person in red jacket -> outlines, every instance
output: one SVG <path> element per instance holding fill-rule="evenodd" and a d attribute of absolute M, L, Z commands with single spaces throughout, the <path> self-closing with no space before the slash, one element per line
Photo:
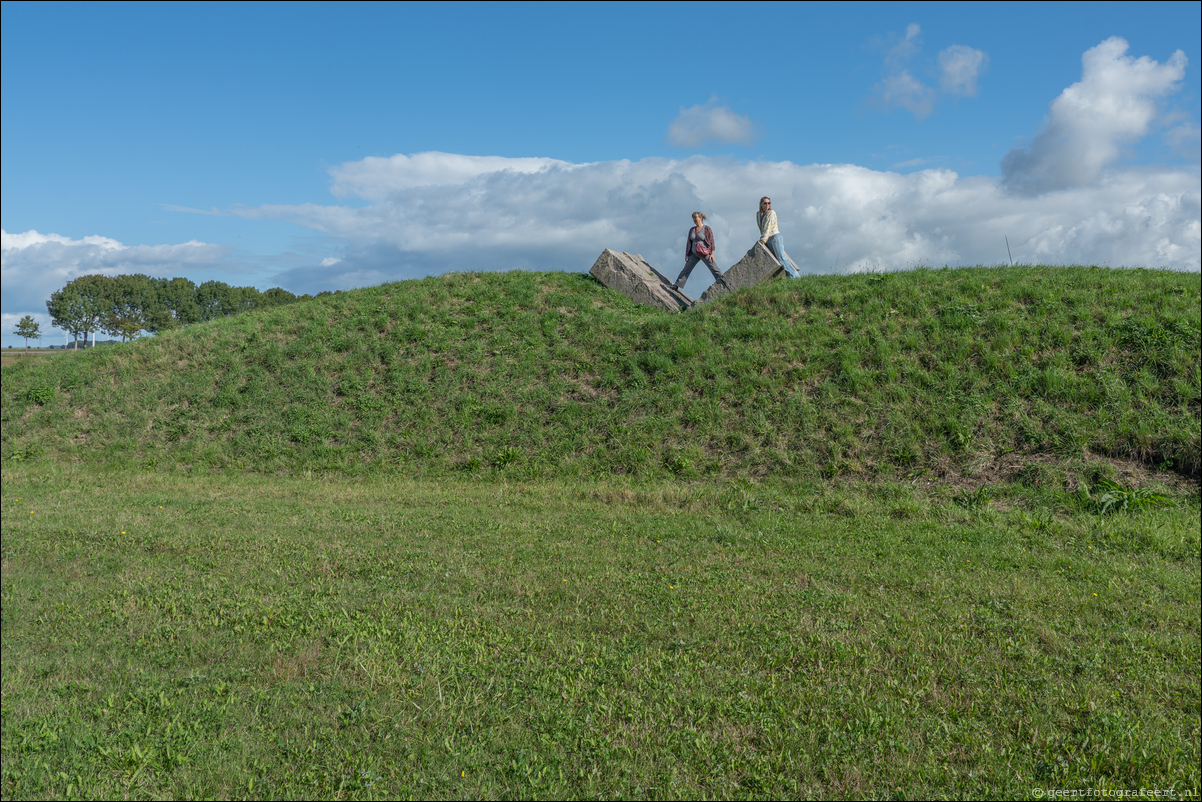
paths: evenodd
<path fill-rule="evenodd" d="M 711 272 L 716 282 L 723 282 L 722 273 L 717 266 L 714 260 L 716 250 L 712 229 L 704 223 L 706 216 L 698 210 L 691 215 L 695 225 L 690 230 L 686 240 L 685 265 L 672 287 L 679 291 L 683 291 L 684 286 L 698 261 L 702 261 Z"/>

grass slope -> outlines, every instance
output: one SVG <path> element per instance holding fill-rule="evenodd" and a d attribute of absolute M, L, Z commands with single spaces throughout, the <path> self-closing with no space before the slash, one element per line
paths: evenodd
<path fill-rule="evenodd" d="M 1021 266 L 821 277 L 762 285 L 680 316 L 643 308 L 577 274 L 468 273 L 379 286 L 205 324 L 130 344 L 7 365 L 3 374 L 3 459 L 50 457 L 107 466 L 160 464 L 273 472 L 402 470 L 416 476 L 488 469 L 510 476 L 783 476 L 1008 476 L 1036 485 L 1064 485 L 1064 464 L 1088 473 L 1089 454 L 1125 459 L 1198 477 L 1200 444 L 1199 291 L 1197 275 L 1158 271 Z"/>

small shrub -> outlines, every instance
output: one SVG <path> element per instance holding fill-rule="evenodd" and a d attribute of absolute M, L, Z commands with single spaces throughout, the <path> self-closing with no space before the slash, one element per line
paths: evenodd
<path fill-rule="evenodd" d="M 945 429 L 946 441 L 953 451 L 959 452 L 964 450 L 972 443 L 972 429 L 966 424 L 960 421 L 953 420 L 946 423 L 944 429 Z"/>
<path fill-rule="evenodd" d="M 678 476 L 684 476 L 688 477 L 695 476 L 696 472 L 693 460 L 683 453 L 673 453 L 665 456 L 664 463 L 666 468 L 674 474 Z"/>
<path fill-rule="evenodd" d="M 508 466 L 520 463 L 524 457 L 523 451 L 519 448 L 512 446 L 504 446 L 499 449 L 492 455 L 491 462 L 496 468 L 504 468 Z"/>
<path fill-rule="evenodd" d="M 1164 495 L 1145 488 L 1127 488 L 1111 480 L 1101 478 L 1095 486 L 1092 496 L 1098 515 L 1106 515 L 1118 512 L 1133 512 L 1150 507 L 1172 504 L 1172 500 Z"/>
<path fill-rule="evenodd" d="M 25 396 L 27 401 L 40 405 L 44 405 L 52 400 L 55 394 L 55 388 L 50 386 L 43 385 L 31 387 L 26 391 Z"/>

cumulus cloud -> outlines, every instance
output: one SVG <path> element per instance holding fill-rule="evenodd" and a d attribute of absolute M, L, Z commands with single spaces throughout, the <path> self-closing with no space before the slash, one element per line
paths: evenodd
<path fill-rule="evenodd" d="M 911 112 L 918 119 L 924 119 L 932 114 L 941 92 L 956 96 L 974 96 L 978 93 L 977 79 L 983 72 L 988 60 L 985 52 L 963 45 L 951 45 L 940 52 L 937 58 L 940 75 L 940 89 L 929 86 L 911 72 L 910 63 L 921 51 L 921 26 L 911 22 L 902 37 L 895 37 L 895 43 L 885 50 L 884 64 L 888 74 L 872 89 L 872 103 L 880 107 L 901 107 Z"/>
<path fill-rule="evenodd" d="M 1178 49 L 1164 65 L 1146 56 L 1137 59 L 1127 55 L 1128 43 L 1120 37 L 1111 37 L 1084 53 L 1082 79 L 1064 90 L 1053 103 L 1042 128 L 1027 146 L 1013 148 L 1002 160 L 1002 170 L 1006 186 L 1015 192 L 1030 194 L 1088 185 L 1100 176 L 1104 168 L 1118 160 L 1124 146 L 1145 136 L 1157 114 L 1157 99 L 1179 88 L 1185 70 L 1186 55 Z"/>
<path fill-rule="evenodd" d="M 715 98 L 711 98 L 706 104 L 683 108 L 669 126 L 666 139 L 669 144 L 684 149 L 697 149 L 710 143 L 751 145 L 755 140 L 754 127 L 748 118 L 738 115 L 725 106 L 718 106 Z"/>
<path fill-rule="evenodd" d="M 717 237 L 720 267 L 732 265 L 758 237 L 754 216 L 761 195 L 773 197 L 790 254 L 807 272 L 907 267 L 922 264 L 997 264 L 1006 260 L 1005 236 L 1017 261 L 1148 266 L 1198 270 L 1201 261 L 1199 170 L 1141 168 L 1107 173 L 1091 185 L 1040 196 L 1015 195 L 992 177 L 961 177 L 953 171 L 928 169 L 906 175 L 851 165 L 806 165 L 697 156 L 679 160 L 655 158 L 576 164 L 552 163 L 530 172 L 495 161 L 495 171 L 474 174 L 455 183 L 419 184 L 396 166 L 422 161 L 415 156 L 405 163 L 388 161 L 389 181 L 402 188 L 362 205 L 269 206 L 234 213 L 288 220 L 348 243 L 340 261 L 288 270 L 275 279 L 294 292 L 367 285 L 457 270 L 488 269 L 587 270 L 604 247 L 640 253 L 667 274 L 680 268 L 691 211 L 704 210 Z M 344 168 L 364 169 L 359 161 Z"/>
<path fill-rule="evenodd" d="M 987 56 L 983 51 L 962 45 L 952 45 L 939 53 L 937 58 L 941 72 L 940 87 L 947 93 L 960 96 L 974 96 L 978 93 L 977 78 L 982 73 L 987 62 Z"/>
<path fill-rule="evenodd" d="M 108 237 L 92 236 L 74 239 L 56 234 L 43 234 L 34 230 L 14 234 L 0 230 L 0 274 L 2 278 L 4 312 L 8 314 L 42 314 L 50 294 L 78 276 L 97 273 L 107 275 L 141 273 L 157 276 L 174 276 L 210 268 L 221 262 L 231 251 L 227 247 L 195 241 L 174 245 L 140 245 L 128 246 Z"/>
<path fill-rule="evenodd" d="M 383 199 L 391 193 L 416 187 L 456 185 L 481 175 L 502 172 L 525 174 L 538 173 L 554 167 L 571 167 L 569 163 L 547 158 L 510 158 L 495 156 L 474 156 L 437 152 L 425 152 L 409 156 L 371 157 L 337 166 L 330 170 L 331 180 L 331 192 L 337 197 L 357 197 L 373 200 Z"/>

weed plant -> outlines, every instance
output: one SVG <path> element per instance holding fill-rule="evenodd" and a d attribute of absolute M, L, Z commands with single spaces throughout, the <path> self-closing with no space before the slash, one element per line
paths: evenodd
<path fill-rule="evenodd" d="M 680 315 L 643 308 L 578 273 L 463 273 L 354 291 L 195 326 L 136 343 L 8 365 L 3 371 L 3 460 L 55 459 L 107 466 L 151 465 L 187 470 L 237 469 L 276 474 L 398 472 L 415 477 L 491 471 L 509 480 L 627 475 L 644 479 L 779 476 L 803 481 L 834 476 L 892 479 L 924 475 L 995 481 L 998 466 L 1011 466 L 1005 478 L 1055 482 L 1070 490 L 1089 479 L 1093 457 L 1128 460 L 1198 478 L 1200 442 L 1199 290 L 1197 276 L 1163 271 L 1049 267 L 1004 267 L 807 278 L 758 286 Z M 1037 476 L 1044 463 L 1070 466 L 1064 477 Z"/>

